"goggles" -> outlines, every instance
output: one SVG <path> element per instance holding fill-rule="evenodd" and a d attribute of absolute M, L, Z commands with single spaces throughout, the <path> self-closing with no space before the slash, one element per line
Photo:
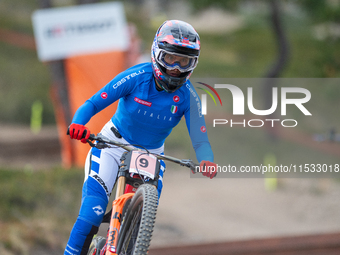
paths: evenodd
<path fill-rule="evenodd" d="M 198 61 L 198 57 L 192 57 L 185 55 L 179 54 L 175 54 L 171 52 L 168 52 L 164 50 L 160 50 L 159 54 L 157 59 L 159 64 L 160 64 L 167 69 L 170 70 L 178 69 L 181 72 L 185 72 L 192 71 L 196 66 Z"/>

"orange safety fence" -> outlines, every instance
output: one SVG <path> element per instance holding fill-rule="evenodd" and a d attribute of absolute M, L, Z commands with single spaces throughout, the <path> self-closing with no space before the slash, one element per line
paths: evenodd
<path fill-rule="evenodd" d="M 116 75 L 125 69 L 125 52 L 110 52 L 108 53 L 71 57 L 65 60 L 65 68 L 68 87 L 68 92 L 70 104 L 71 116 L 73 116 L 76 110 L 88 99 L 112 79 Z M 114 103 L 93 117 L 87 125 L 92 133 L 99 133 L 104 124 L 110 119 L 115 112 L 117 103 Z M 89 146 L 78 141 L 72 141 L 72 146 L 74 149 L 74 164 L 79 167 L 84 165 Z"/>
<path fill-rule="evenodd" d="M 72 117 L 78 108 L 88 99 L 110 81 L 118 74 L 127 68 L 137 63 L 139 56 L 138 49 L 139 51 L 139 40 L 136 35 L 136 31 L 131 25 L 129 29 L 131 41 L 128 51 L 117 51 L 77 56 L 70 57 L 65 60 L 65 70 L 70 108 L 70 114 Z M 73 140 L 69 143 L 64 143 L 65 134 L 61 131 L 59 136 L 64 145 L 61 152 L 63 166 L 68 168 L 73 165 L 79 167 L 83 167 L 88 152 L 90 148 L 88 144 L 84 144 L 79 141 Z M 90 129 L 92 133 L 99 133 L 102 128 L 114 114 L 118 103 L 116 102 L 94 116 L 86 126 Z M 58 129 L 66 131 L 67 126 L 71 123 L 65 124 L 64 118 L 61 111 L 59 111 L 56 103 L 55 110 Z"/>

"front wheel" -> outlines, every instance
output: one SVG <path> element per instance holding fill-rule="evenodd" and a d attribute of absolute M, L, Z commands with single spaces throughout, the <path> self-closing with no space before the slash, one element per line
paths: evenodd
<path fill-rule="evenodd" d="M 133 197 L 124 217 L 118 239 L 117 248 L 117 254 L 122 255 L 143 255 L 147 254 L 151 240 L 153 230 L 155 222 L 156 215 L 158 203 L 158 194 L 157 190 L 154 185 L 146 184 L 142 184 L 138 189 Z"/>

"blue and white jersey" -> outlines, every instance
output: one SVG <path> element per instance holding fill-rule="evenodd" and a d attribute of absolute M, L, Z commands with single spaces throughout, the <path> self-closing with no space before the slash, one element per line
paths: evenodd
<path fill-rule="evenodd" d="M 164 91 L 157 91 L 154 79 L 151 63 L 143 63 L 130 68 L 118 75 L 82 105 L 77 111 L 72 122 L 84 125 L 91 119 L 91 117 L 119 99 L 118 107 L 112 118 L 112 122 L 117 128 L 122 136 L 131 144 L 137 144 L 149 149 L 159 148 L 163 145 L 166 138 L 171 132 L 173 128 L 177 125 L 184 115 L 190 136 L 198 161 L 206 160 L 213 161 L 213 155 L 206 131 L 205 119 L 201 113 L 201 107 L 199 97 L 196 92 L 190 81 L 185 84 L 179 89 L 173 93 L 168 93 Z"/>

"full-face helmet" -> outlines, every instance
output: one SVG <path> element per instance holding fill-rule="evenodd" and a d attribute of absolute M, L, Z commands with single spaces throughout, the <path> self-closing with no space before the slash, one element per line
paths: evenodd
<path fill-rule="evenodd" d="M 157 31 L 152 45 L 151 52 L 152 65 L 154 76 L 159 85 L 166 91 L 170 93 L 175 91 L 178 89 L 188 80 L 197 64 L 200 51 L 200 42 L 199 35 L 191 25 L 185 22 L 177 20 L 170 20 L 164 22 Z M 179 76 L 172 76 L 166 73 L 166 70 L 173 70 L 177 68 L 180 72 Z"/>

